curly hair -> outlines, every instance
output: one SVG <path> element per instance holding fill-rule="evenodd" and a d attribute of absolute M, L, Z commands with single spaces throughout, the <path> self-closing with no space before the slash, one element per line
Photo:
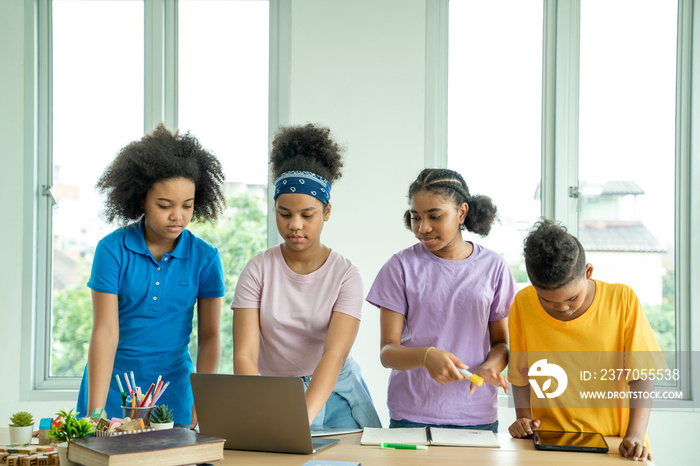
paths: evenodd
<path fill-rule="evenodd" d="M 213 221 L 222 213 L 226 204 L 222 188 L 224 173 L 220 162 L 213 154 L 203 149 L 198 140 L 189 133 L 181 135 L 176 131 L 170 133 L 161 122 L 152 132 L 147 134 L 140 140 L 131 142 L 120 150 L 112 162 L 108 165 L 96 184 L 96 190 L 105 196 L 105 205 L 102 215 L 110 223 L 119 223 L 123 225 L 138 220 L 143 216 L 142 201 L 155 183 L 176 178 L 184 178 L 192 181 L 195 186 L 195 197 L 193 213 L 193 220 Z"/>
<path fill-rule="evenodd" d="M 524 240 L 524 254 L 527 273 L 532 284 L 536 287 L 546 290 L 559 289 L 577 279 L 585 277 L 586 259 L 584 248 L 576 237 L 567 232 L 565 227 L 546 218 L 541 218 L 534 226 Z"/>
<path fill-rule="evenodd" d="M 341 169 L 343 167 L 342 156 L 344 149 L 331 139 L 329 128 L 313 124 L 280 127 L 272 143 L 272 149 L 270 153 L 269 162 L 274 178 L 278 177 L 282 174 L 289 171 L 306 171 L 314 173 L 324 178 L 331 183 L 342 176 Z"/>
<path fill-rule="evenodd" d="M 467 202 L 469 209 L 466 217 L 460 228 L 486 237 L 497 217 L 497 208 L 490 197 L 478 195 L 470 195 L 468 187 L 464 179 L 458 172 L 447 169 L 424 169 L 409 187 L 408 198 L 412 199 L 416 193 L 423 190 L 442 195 L 453 200 L 457 206 Z M 404 214 L 404 223 L 407 229 L 411 229 L 411 213 L 407 210 Z"/>

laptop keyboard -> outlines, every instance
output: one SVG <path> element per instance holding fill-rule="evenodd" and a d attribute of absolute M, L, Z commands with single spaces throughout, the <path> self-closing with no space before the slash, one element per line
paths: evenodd
<path fill-rule="evenodd" d="M 312 446 L 314 450 L 316 450 L 326 444 L 326 442 L 319 440 L 312 439 Z"/>

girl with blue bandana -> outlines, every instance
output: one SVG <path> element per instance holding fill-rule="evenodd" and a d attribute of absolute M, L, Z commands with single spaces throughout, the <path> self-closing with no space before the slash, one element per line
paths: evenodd
<path fill-rule="evenodd" d="M 214 220 L 222 212 L 225 202 L 222 191 L 223 171 L 216 157 L 202 148 L 197 139 L 188 134 L 171 133 L 161 124 L 151 133 L 121 149 L 97 182 L 97 190 L 105 195 L 105 220 L 124 225 L 102 239 L 97 245 L 88 286 L 92 291 L 93 325 L 88 354 L 88 361 L 78 395 L 77 412 L 88 417 L 95 408 L 105 408 L 108 417 L 122 417 L 122 398 L 115 378 L 133 374 L 133 381 L 144 391 L 161 376 L 164 383 L 170 382 L 157 403 L 168 405 L 174 412 L 176 426 L 189 427 L 197 424 L 189 375 L 194 370 L 189 348 L 195 303 L 198 317 L 198 339 L 197 372 L 218 372 L 221 350 L 219 331 L 221 306 L 224 288 L 222 267 L 218 250 L 185 229 L 191 220 Z"/>
<path fill-rule="evenodd" d="M 330 195 L 332 182 L 341 177 L 341 148 L 329 137 L 330 129 L 309 124 L 284 128 L 275 136 L 269 162 L 276 180 L 274 194 L 277 229 L 284 241 L 251 259 L 241 273 L 237 283 L 233 304 L 234 373 L 238 374 L 300 377 L 304 380 L 309 421 L 313 430 L 334 427 L 360 428 L 381 426 L 366 385 L 361 376 L 359 366 L 349 354 L 359 329 L 363 296 L 362 282 L 358 269 L 349 261 L 321 242 L 321 232 L 331 213 Z"/>

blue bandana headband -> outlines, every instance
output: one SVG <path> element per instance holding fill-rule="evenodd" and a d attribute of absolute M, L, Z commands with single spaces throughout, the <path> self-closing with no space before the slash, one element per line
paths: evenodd
<path fill-rule="evenodd" d="M 275 181 L 275 189 L 274 200 L 281 194 L 288 193 L 300 193 L 309 195 L 315 197 L 325 205 L 329 204 L 331 187 L 330 183 L 322 177 L 314 173 L 306 171 L 291 171 L 281 174 Z"/>

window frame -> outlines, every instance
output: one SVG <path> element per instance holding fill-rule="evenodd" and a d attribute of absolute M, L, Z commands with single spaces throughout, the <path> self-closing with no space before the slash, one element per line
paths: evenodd
<path fill-rule="evenodd" d="M 578 235 L 578 148 L 580 12 L 580 0 L 544 0 L 543 97 L 542 215 L 559 220 L 574 234 Z M 693 211 L 691 206 L 698 205 L 698 192 L 693 192 L 690 180 L 700 172 L 691 160 L 698 160 L 691 143 L 694 136 L 700 128 L 691 116 L 700 109 L 700 99 L 692 94 L 692 70 L 700 64 L 700 43 L 693 39 L 692 32 L 699 18 L 695 0 L 679 0 L 677 52 L 676 123 L 676 144 L 675 167 L 676 173 L 675 278 L 676 354 L 682 376 L 675 386 L 658 388 L 663 391 L 681 391 L 684 399 L 655 401 L 654 408 L 693 409 L 699 388 L 690 384 L 693 377 L 691 362 L 692 335 L 698 335 L 698 325 L 691 329 L 690 314 L 698 305 L 692 302 L 691 284 L 695 275 L 693 269 L 700 256 L 691 246 L 691 238 L 699 233 L 700 216 Z"/>
<path fill-rule="evenodd" d="M 448 101 L 448 60 L 449 0 L 436 0 L 426 2 L 426 48 L 425 81 L 425 167 L 447 167 Z"/>
<path fill-rule="evenodd" d="M 53 377 L 49 375 L 51 349 L 52 278 L 52 214 L 54 201 L 51 188 L 53 184 L 52 129 L 52 0 L 34 0 L 25 3 L 27 40 L 25 44 L 27 87 L 30 91 L 25 96 L 26 120 L 25 169 L 31 178 L 27 180 L 24 196 L 25 205 L 24 230 L 33 234 L 25 243 L 23 252 L 24 270 L 22 297 L 25 304 L 22 321 L 21 373 L 20 399 L 30 401 L 73 401 L 79 387 L 80 377 Z M 142 0 L 144 9 L 144 133 L 150 132 L 161 120 L 169 127 L 178 127 L 178 2 L 169 0 Z M 272 134 L 279 124 L 288 123 L 290 105 L 289 86 L 290 74 L 291 0 L 262 0 L 270 3 L 270 86 L 268 134 Z M 268 232 L 276 231 L 270 202 L 268 208 Z M 276 235 L 268 234 L 268 245 L 278 243 Z"/>
<path fill-rule="evenodd" d="M 676 69 L 676 150 L 675 259 L 676 354 L 681 354 L 679 367 L 683 376 L 677 388 L 684 392 L 684 400 L 659 402 L 659 406 L 688 409 L 695 409 L 695 401 L 700 398 L 700 387 L 690 382 L 697 376 L 692 365 L 693 353 L 700 343 L 700 322 L 689 318 L 700 311 L 700 292 L 692 293 L 692 286 L 700 279 L 700 251 L 692 246 L 692 238 L 697 245 L 700 234 L 700 190 L 693 187 L 691 180 L 700 178 L 700 152 L 693 143 L 696 136 L 700 136 L 700 96 L 692 92 L 693 76 L 700 76 L 700 38 L 694 31 L 700 30 L 700 2 L 696 0 L 679 0 L 677 60 Z"/>

